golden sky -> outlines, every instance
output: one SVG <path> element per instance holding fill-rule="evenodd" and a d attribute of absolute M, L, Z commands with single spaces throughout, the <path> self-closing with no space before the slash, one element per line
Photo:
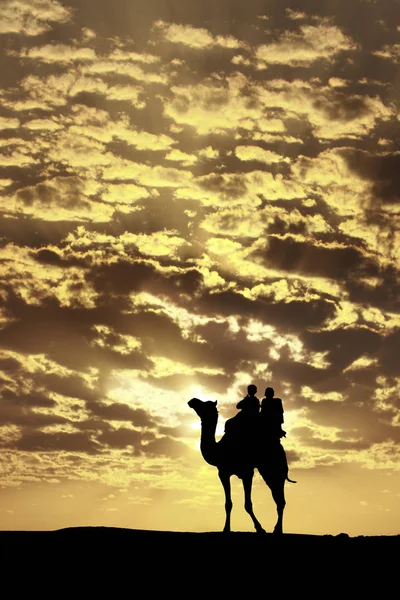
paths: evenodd
<path fill-rule="evenodd" d="M 0 529 L 50 529 L 80 525 L 109 525 L 147 529 L 209 531 L 223 528 L 225 498 L 215 469 L 204 462 L 199 451 L 199 421 L 187 403 L 192 396 L 219 400 L 219 435 L 249 383 L 257 384 L 260 397 L 268 384 L 284 402 L 287 453 L 296 487 L 288 483 L 285 531 L 306 533 L 397 534 L 400 528 L 400 366 L 400 146 L 400 3 L 396 0 L 202 0 L 3 0 L 0 15 L 0 328 Z M 254 511 L 268 532 L 275 523 L 275 505 L 258 475 L 254 483 Z M 233 529 L 253 530 L 244 510 L 240 482 L 233 480 Z"/>

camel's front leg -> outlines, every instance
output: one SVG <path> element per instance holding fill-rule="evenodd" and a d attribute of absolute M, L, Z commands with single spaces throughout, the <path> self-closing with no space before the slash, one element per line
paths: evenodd
<path fill-rule="evenodd" d="M 277 507 L 278 519 L 274 529 L 273 533 L 278 535 L 283 533 L 283 514 L 286 503 L 285 498 L 284 489 L 285 481 L 274 483 L 274 484 L 270 486 L 271 488 L 272 495 Z"/>
<path fill-rule="evenodd" d="M 244 476 L 242 480 L 243 484 L 245 500 L 245 504 L 244 506 L 246 511 L 250 516 L 253 522 L 255 528 L 258 533 L 266 533 L 265 531 L 255 516 L 253 509 L 251 494 L 252 490 L 252 486 L 254 471 L 251 471 L 250 473 Z"/>
<path fill-rule="evenodd" d="M 225 533 L 229 533 L 231 530 L 231 513 L 233 504 L 231 498 L 231 493 L 230 476 L 227 472 L 219 471 L 219 476 L 224 489 L 225 495 L 225 508 L 226 516 L 225 525 L 223 531 Z"/>

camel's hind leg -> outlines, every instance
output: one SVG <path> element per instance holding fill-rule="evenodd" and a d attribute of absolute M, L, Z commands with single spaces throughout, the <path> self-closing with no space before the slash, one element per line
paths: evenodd
<path fill-rule="evenodd" d="M 277 507 L 278 519 L 274 529 L 273 533 L 279 535 L 283 533 L 283 517 L 284 509 L 286 504 L 284 490 L 285 480 L 280 482 L 274 482 L 270 487 L 272 495 Z"/>
<path fill-rule="evenodd" d="M 248 475 L 243 476 L 242 480 L 243 484 L 245 500 L 245 504 L 244 506 L 246 511 L 250 516 L 253 522 L 255 528 L 258 533 L 266 533 L 265 531 L 255 516 L 253 509 L 251 494 L 252 490 L 252 486 L 254 471 Z"/>
<path fill-rule="evenodd" d="M 230 476 L 227 472 L 219 471 L 219 476 L 224 489 L 225 495 L 225 507 L 226 517 L 223 532 L 228 534 L 231 530 L 231 513 L 233 504 L 231 498 L 231 491 Z"/>
<path fill-rule="evenodd" d="M 268 471 L 258 468 L 259 472 L 265 482 L 270 489 L 277 508 L 278 518 L 273 533 L 278 535 L 283 533 L 283 517 L 284 509 L 286 504 L 284 490 L 285 482 L 285 478 L 281 477 L 277 478 L 274 476 L 268 473 Z"/>

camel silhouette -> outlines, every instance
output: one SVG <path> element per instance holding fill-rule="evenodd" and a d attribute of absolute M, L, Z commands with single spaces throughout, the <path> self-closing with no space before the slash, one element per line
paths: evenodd
<path fill-rule="evenodd" d="M 251 497 L 254 469 L 257 468 L 262 478 L 270 489 L 277 508 L 278 519 L 272 533 L 277 534 L 283 534 L 283 514 L 286 503 L 284 492 L 285 481 L 296 482 L 288 478 L 288 467 L 284 450 L 279 441 L 271 442 L 259 441 L 256 446 L 257 452 L 251 453 L 235 449 L 225 434 L 218 443 L 215 438 L 215 433 L 218 420 L 217 401 L 202 401 L 194 397 L 187 403 L 201 419 L 201 435 L 200 450 L 205 461 L 209 464 L 216 467 L 225 493 L 225 509 L 226 517 L 223 532 L 227 533 L 231 531 L 231 513 L 233 505 L 231 497 L 231 488 L 230 479 L 233 474 L 242 479 L 245 501 L 244 508 L 251 518 L 256 531 L 260 533 L 266 533 L 254 514 Z"/>

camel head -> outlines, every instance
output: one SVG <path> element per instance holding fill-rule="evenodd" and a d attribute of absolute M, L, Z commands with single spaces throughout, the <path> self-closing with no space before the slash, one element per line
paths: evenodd
<path fill-rule="evenodd" d="M 202 421 L 208 418 L 209 419 L 214 418 L 218 418 L 217 401 L 202 401 L 196 398 L 192 398 L 188 403 L 189 407 L 193 409 Z"/>

